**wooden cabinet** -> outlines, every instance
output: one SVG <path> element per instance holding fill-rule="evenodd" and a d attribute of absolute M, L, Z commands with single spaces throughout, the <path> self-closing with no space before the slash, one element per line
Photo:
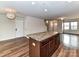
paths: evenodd
<path fill-rule="evenodd" d="M 49 43 L 49 56 L 50 56 L 54 53 L 55 49 L 55 41 L 53 40 L 52 39 Z"/>
<path fill-rule="evenodd" d="M 45 44 L 45 45 L 40 47 L 40 55 L 41 57 L 46 56 L 50 55 L 49 54 L 49 43 Z"/>
<path fill-rule="evenodd" d="M 60 38 L 59 40 L 60 37 L 58 33 L 56 36 L 55 34 L 55 49 L 57 49 L 60 43 Z"/>
<path fill-rule="evenodd" d="M 40 42 L 37 41 L 31 38 L 29 40 L 29 53 L 30 57 L 39 57 L 40 55 Z"/>
<path fill-rule="evenodd" d="M 60 44 L 60 38 L 59 34 L 57 34 L 53 36 L 46 39 L 42 41 L 37 41 L 31 38 L 29 40 L 29 46 L 30 52 L 29 50 L 30 54 L 29 55 L 33 57 L 37 56 L 46 57 L 52 56 L 55 51 L 56 51 Z M 35 43 L 35 46 L 33 46 L 33 43 Z"/>

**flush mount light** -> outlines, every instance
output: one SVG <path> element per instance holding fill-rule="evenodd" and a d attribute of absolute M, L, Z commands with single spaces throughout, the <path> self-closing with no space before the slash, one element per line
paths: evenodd
<path fill-rule="evenodd" d="M 48 20 L 46 20 L 47 25 L 48 24 Z"/>
<path fill-rule="evenodd" d="M 70 3 L 73 1 L 71 0 L 66 1 L 69 3 Z"/>
<path fill-rule="evenodd" d="M 45 12 L 47 12 L 47 9 L 44 9 Z"/>
<path fill-rule="evenodd" d="M 34 3 L 36 2 L 32 2 L 32 5 L 36 4 Z"/>

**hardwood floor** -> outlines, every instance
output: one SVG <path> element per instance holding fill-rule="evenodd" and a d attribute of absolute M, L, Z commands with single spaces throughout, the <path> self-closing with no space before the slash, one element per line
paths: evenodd
<path fill-rule="evenodd" d="M 0 42 L 0 57 L 24 57 L 29 56 L 29 43 L 27 38 L 23 37 L 20 38 L 14 39 L 13 39 Z"/>
<path fill-rule="evenodd" d="M 60 45 L 60 46 L 57 50 L 52 56 L 53 57 L 79 57 L 79 49 L 66 49 L 62 46 L 64 45 Z"/>
<path fill-rule="evenodd" d="M 29 57 L 29 40 L 27 38 L 23 37 L 15 39 L 14 39 L 3 41 L 0 42 L 0 57 Z M 52 56 L 53 57 L 79 57 L 79 50 L 77 49 L 65 49 L 62 44 L 59 46 L 59 47 Z"/>

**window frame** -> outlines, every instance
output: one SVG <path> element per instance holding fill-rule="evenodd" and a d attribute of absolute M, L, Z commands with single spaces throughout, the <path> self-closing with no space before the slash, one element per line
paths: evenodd
<path fill-rule="evenodd" d="M 78 22 L 76 21 L 72 22 L 70 22 L 70 26 L 71 30 L 77 30 L 78 28 Z M 76 23 L 76 24 L 75 25 L 75 23 Z"/>
<path fill-rule="evenodd" d="M 69 30 L 70 24 L 70 22 L 64 22 L 63 25 L 63 30 Z"/>

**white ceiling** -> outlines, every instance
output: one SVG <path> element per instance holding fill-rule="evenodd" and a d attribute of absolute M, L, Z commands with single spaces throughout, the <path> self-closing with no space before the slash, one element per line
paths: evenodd
<path fill-rule="evenodd" d="M 17 12 L 19 12 L 27 16 L 32 16 L 42 18 L 48 18 L 48 19 L 56 17 L 65 16 L 72 15 L 77 13 L 78 15 L 79 11 L 79 1 L 74 2 L 76 1 L 69 2 L 65 1 L 35 1 L 35 3 L 33 6 L 31 1 L 3 1 L 5 2 L 0 2 L 0 6 L 1 8 L 4 7 L 15 8 Z M 45 9 L 49 10 L 46 12 L 43 10 Z"/>

